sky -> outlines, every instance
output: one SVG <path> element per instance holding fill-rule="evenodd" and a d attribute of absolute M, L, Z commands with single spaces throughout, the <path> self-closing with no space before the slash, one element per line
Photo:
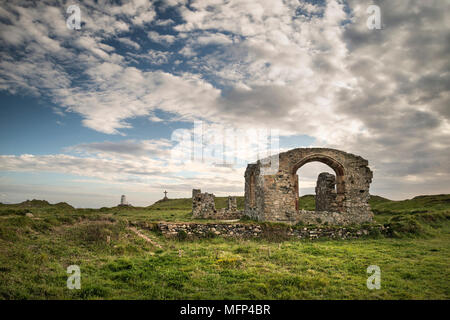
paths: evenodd
<path fill-rule="evenodd" d="M 329 147 L 356 154 L 368 160 L 374 176 L 370 192 L 392 199 L 404 199 L 423 194 L 450 193 L 450 2 L 446 1 L 263 0 L 69 1 L 0 1 L 0 203 L 14 203 L 36 198 L 56 202 L 65 201 L 77 207 L 100 207 L 117 205 L 123 193 L 132 205 L 146 206 L 163 197 L 166 189 L 170 198 L 189 197 L 195 187 L 219 196 L 243 195 L 245 166 L 259 157 L 263 144 L 272 152 L 301 147 Z M 318 173 L 332 169 L 321 163 L 310 163 L 299 169 L 300 195 L 313 193 Z M 205 150 L 197 150 L 199 129 Z M 67 9 L 73 5 L 80 9 L 78 29 L 76 11 Z M 379 13 L 370 9 L 371 4 L 377 6 Z"/>

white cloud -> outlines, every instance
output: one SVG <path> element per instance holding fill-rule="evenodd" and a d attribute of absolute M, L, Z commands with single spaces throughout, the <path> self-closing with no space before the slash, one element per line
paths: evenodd
<path fill-rule="evenodd" d="M 160 65 L 168 63 L 170 58 L 172 57 L 172 52 L 166 51 L 162 51 L 150 49 L 144 54 L 136 54 L 128 53 L 128 56 L 138 59 L 141 59 L 146 61 L 154 65 Z"/>
<path fill-rule="evenodd" d="M 118 38 L 117 40 L 121 42 L 130 47 L 132 47 L 137 50 L 138 50 L 142 47 L 136 42 L 131 40 L 132 39 L 124 38 Z"/>
<path fill-rule="evenodd" d="M 223 34 L 217 33 L 219 34 L 215 34 L 207 33 L 209 34 L 202 35 L 197 38 L 196 41 L 199 45 L 218 44 L 232 44 L 233 42 L 231 38 Z"/>
<path fill-rule="evenodd" d="M 105 141 L 106 142 L 89 143 L 81 144 L 67 148 L 67 151 L 71 151 L 86 154 L 94 154 L 102 158 L 109 158 L 119 156 L 122 158 L 134 158 L 139 157 L 158 158 L 162 159 L 170 157 L 170 152 L 169 148 L 173 146 L 173 142 L 163 139 L 161 140 L 142 140 L 138 141 L 134 140 L 125 140 L 117 142 Z"/>
<path fill-rule="evenodd" d="M 165 44 L 172 44 L 176 39 L 176 37 L 172 35 L 166 34 L 160 34 L 154 31 L 149 31 L 148 34 L 149 39 L 155 42 Z"/>

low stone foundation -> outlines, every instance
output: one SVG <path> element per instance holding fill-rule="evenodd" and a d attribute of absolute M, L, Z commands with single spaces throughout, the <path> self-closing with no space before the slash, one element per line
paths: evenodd
<path fill-rule="evenodd" d="M 325 227 L 297 226 L 262 224 L 232 223 L 208 223 L 204 224 L 196 223 L 170 223 L 162 222 L 157 224 L 157 229 L 167 238 L 186 238 L 190 239 L 201 238 L 209 238 L 217 236 L 228 238 L 248 239 L 250 238 L 287 239 L 315 239 L 319 238 L 342 239 L 354 239 L 359 238 L 373 234 L 389 234 L 389 228 L 382 225 L 371 225 L 358 228 L 342 227 Z"/>
<path fill-rule="evenodd" d="M 300 210 L 290 217 L 290 221 L 287 223 L 294 224 L 300 223 L 308 225 L 335 225 L 342 226 L 346 225 L 363 224 L 372 221 L 373 213 L 362 215 L 353 214 L 347 213 L 342 213 L 323 211 L 314 211 Z M 367 215 L 371 215 L 368 219 Z"/>

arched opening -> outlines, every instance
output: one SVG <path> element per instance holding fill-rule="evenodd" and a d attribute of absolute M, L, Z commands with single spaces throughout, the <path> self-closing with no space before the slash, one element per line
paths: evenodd
<path fill-rule="evenodd" d="M 319 155 L 312 155 L 301 160 L 294 166 L 292 171 L 295 189 L 295 206 L 296 210 L 304 209 L 312 211 L 342 211 L 345 190 L 344 169 L 340 163 L 330 157 Z"/>
<path fill-rule="evenodd" d="M 319 175 L 326 173 L 332 176 L 332 191 L 335 195 L 336 193 L 335 172 L 332 168 L 325 164 L 318 162 L 311 162 L 304 165 L 298 169 L 294 178 L 296 183 L 296 194 L 298 197 L 296 210 L 302 209 L 311 211 L 316 209 L 316 198 L 317 194 L 321 189 L 317 190 L 318 187 L 323 188 L 324 186 L 318 186 L 319 180 Z M 325 183 L 322 181 L 322 185 Z"/>

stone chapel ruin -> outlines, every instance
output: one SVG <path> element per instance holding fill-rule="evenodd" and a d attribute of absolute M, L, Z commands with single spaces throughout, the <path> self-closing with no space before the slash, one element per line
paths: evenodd
<path fill-rule="evenodd" d="M 334 149 L 322 148 L 299 148 L 278 154 L 278 171 L 274 174 L 264 174 L 265 163 L 270 163 L 269 158 L 261 160 L 254 164 L 249 164 L 245 172 L 245 207 L 244 214 L 249 217 L 261 221 L 275 221 L 293 223 L 342 225 L 357 224 L 372 222 L 373 215 L 368 204 L 369 196 L 369 188 L 373 175 L 368 166 L 368 161 L 359 156 Z M 328 165 L 334 170 L 335 174 L 321 173 L 318 178 L 316 189 L 316 211 L 298 210 L 298 179 L 297 170 L 305 164 L 313 161 L 318 161 Z"/>

